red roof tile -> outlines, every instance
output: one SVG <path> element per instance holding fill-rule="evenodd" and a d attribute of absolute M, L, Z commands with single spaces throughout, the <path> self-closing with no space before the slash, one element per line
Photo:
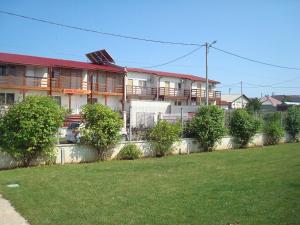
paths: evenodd
<path fill-rule="evenodd" d="M 127 68 L 127 71 L 130 72 L 144 73 L 151 74 L 159 76 L 172 77 L 184 79 L 188 79 L 194 81 L 198 81 L 205 82 L 205 78 L 192 75 L 186 74 L 175 73 L 169 72 L 158 71 L 145 69 L 135 68 Z M 212 80 L 209 80 L 209 83 L 219 84 L 220 82 Z"/>
<path fill-rule="evenodd" d="M 6 53 L 0 53 L 0 62 L 9 63 L 38 66 L 53 67 L 61 67 L 77 69 L 88 70 L 99 70 L 113 72 L 120 73 L 124 73 L 124 69 L 121 67 L 116 66 L 100 65 L 95 64 L 76 61 L 69 60 L 57 59 L 41 57 L 32 56 Z"/>

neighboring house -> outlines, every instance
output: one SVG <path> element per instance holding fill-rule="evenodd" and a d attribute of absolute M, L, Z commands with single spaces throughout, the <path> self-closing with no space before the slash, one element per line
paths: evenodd
<path fill-rule="evenodd" d="M 261 108 L 261 110 L 271 111 L 275 111 L 277 110 L 277 106 L 281 105 L 282 103 L 281 101 L 274 98 L 270 96 L 264 96 L 264 97 L 260 99 L 261 105 L 262 103 Z"/>
<path fill-rule="evenodd" d="M 244 108 L 247 104 L 249 102 L 249 98 L 245 95 L 237 94 L 222 94 L 221 99 L 221 101 L 220 105 L 222 108 L 227 110 L 232 109 Z"/>
<path fill-rule="evenodd" d="M 272 97 L 282 102 L 283 103 L 290 105 L 299 105 L 300 103 L 300 95 L 273 95 Z"/>
<path fill-rule="evenodd" d="M 21 100 L 30 95 L 38 95 L 51 96 L 63 107 L 67 109 L 71 112 L 73 121 L 79 118 L 75 116 L 79 114 L 83 105 L 97 102 L 108 106 L 121 113 L 125 121 L 124 125 L 126 128 L 126 121 L 130 121 L 133 127 L 142 124 L 151 125 L 158 114 L 162 113 L 173 114 L 195 112 L 200 104 L 204 104 L 206 95 L 205 88 L 205 79 L 197 76 L 182 74 L 140 69 L 136 68 L 126 68 L 115 65 L 113 60 L 105 50 L 86 54 L 92 63 L 88 63 L 75 61 L 5 53 L 0 53 L 0 105 L 10 105 Z M 216 90 L 217 81 L 209 80 L 209 104 L 216 104 L 220 102 L 221 97 L 221 93 Z M 144 114 L 146 113 L 152 113 L 152 118 Z"/>

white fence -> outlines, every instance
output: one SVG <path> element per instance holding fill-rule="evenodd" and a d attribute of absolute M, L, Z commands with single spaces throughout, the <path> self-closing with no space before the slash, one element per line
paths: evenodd
<path fill-rule="evenodd" d="M 56 164 L 75 163 L 88 162 L 92 162 L 97 160 L 97 156 L 96 152 L 93 148 L 88 146 L 71 144 L 72 145 L 68 145 L 56 145 L 56 153 L 55 162 Z M 203 151 L 196 140 L 191 138 L 185 138 L 180 141 L 174 144 L 172 154 L 186 154 L 198 152 L 202 152 Z M 7 169 L 16 167 L 22 165 L 6 153 L 0 153 L 0 169 Z M 223 138 L 216 146 L 215 150 L 223 150 L 236 148 L 236 147 L 231 137 L 228 136 Z M 133 143 L 137 145 L 141 149 L 143 157 L 150 157 L 154 155 L 154 153 L 151 149 L 149 142 L 145 141 L 134 141 Z M 248 147 L 263 146 L 264 140 L 264 135 L 260 134 L 256 134 Z M 122 147 L 129 142 L 121 142 L 107 154 L 109 159 L 115 159 Z M 44 164 L 46 163 L 46 159 L 39 159 L 32 165 Z M 289 137 L 287 135 L 280 141 L 283 143 L 289 141 Z"/>

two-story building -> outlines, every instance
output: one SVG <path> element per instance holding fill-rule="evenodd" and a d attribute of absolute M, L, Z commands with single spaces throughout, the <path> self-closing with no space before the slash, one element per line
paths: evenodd
<path fill-rule="evenodd" d="M 147 124 L 147 117 L 141 120 L 139 115 L 145 115 L 145 113 L 149 113 L 154 116 L 160 113 L 167 114 L 175 114 L 184 111 L 184 113 L 195 112 L 196 108 L 205 102 L 206 95 L 205 86 L 205 79 L 197 76 L 166 72 L 134 68 L 126 68 L 115 65 L 113 60 L 105 50 L 86 54 L 91 62 L 89 63 L 75 61 L 23 55 L 6 53 L 0 53 L 0 105 L 5 106 L 12 104 L 23 99 L 29 95 L 45 95 L 52 96 L 58 103 L 62 107 L 68 109 L 70 113 L 76 115 L 80 114 L 81 108 L 84 104 L 97 102 L 108 106 L 122 114 L 125 122 L 129 120 L 132 126 L 137 126 L 142 123 Z M 216 89 L 217 81 L 209 80 L 209 100 L 210 104 L 218 104 L 221 100 L 221 94 Z"/>

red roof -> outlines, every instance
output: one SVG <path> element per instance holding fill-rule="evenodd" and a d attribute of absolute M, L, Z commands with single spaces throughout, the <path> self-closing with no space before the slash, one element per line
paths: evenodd
<path fill-rule="evenodd" d="M 61 67 L 77 69 L 88 70 L 99 70 L 113 72 L 120 73 L 124 73 L 124 69 L 121 67 L 115 66 L 101 65 L 69 60 L 57 59 L 41 57 L 32 56 L 15 54 L 5 53 L 0 53 L 0 62 L 9 63 L 38 66 L 53 67 Z"/>
<path fill-rule="evenodd" d="M 175 73 L 169 72 L 158 71 L 145 69 L 135 68 L 127 68 L 128 73 L 129 72 L 133 72 L 142 73 L 151 74 L 159 76 L 172 77 L 184 79 L 188 79 L 194 81 L 198 81 L 205 82 L 205 78 L 192 75 L 186 74 Z M 216 84 L 220 83 L 220 82 L 212 80 L 209 80 L 209 83 L 213 83 Z"/>

